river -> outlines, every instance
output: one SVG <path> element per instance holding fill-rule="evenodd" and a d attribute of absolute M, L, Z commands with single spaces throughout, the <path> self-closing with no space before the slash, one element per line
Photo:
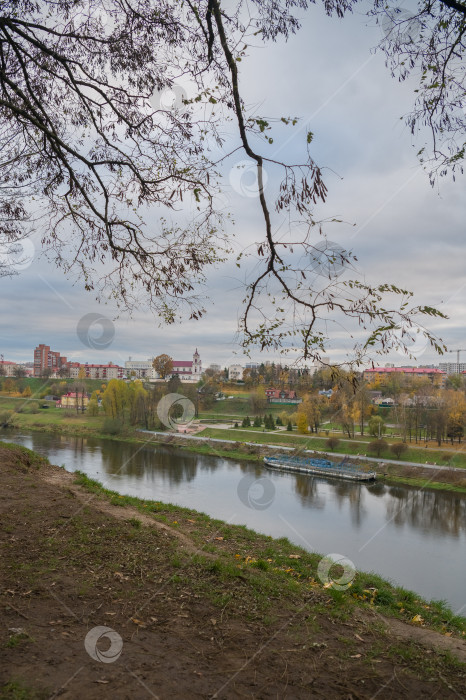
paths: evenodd
<path fill-rule="evenodd" d="M 381 483 L 363 484 L 268 471 L 260 465 L 214 456 L 199 455 L 169 446 L 132 444 L 107 440 L 61 436 L 36 432 L 29 434 L 12 429 L 0 430 L 0 439 L 20 444 L 48 457 L 51 463 L 64 466 L 69 471 L 79 470 L 117 492 L 192 508 L 233 524 L 244 524 L 257 531 L 276 537 L 285 537 L 309 551 L 341 554 L 351 560 L 357 569 L 376 572 L 396 584 L 415 591 L 428 599 L 445 600 L 456 613 L 466 615 L 466 497 L 453 493 L 415 489 L 403 486 L 388 486 Z"/>

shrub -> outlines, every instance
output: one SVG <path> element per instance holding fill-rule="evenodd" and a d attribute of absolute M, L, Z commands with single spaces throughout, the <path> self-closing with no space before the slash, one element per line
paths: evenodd
<path fill-rule="evenodd" d="M 102 428 L 102 432 L 106 434 L 112 435 L 116 435 L 120 433 L 122 429 L 122 424 L 120 420 L 115 418 L 106 418 L 103 424 Z"/>
<path fill-rule="evenodd" d="M 289 420 L 287 424 L 287 431 L 292 431 L 292 424 L 290 420 Z"/>
<path fill-rule="evenodd" d="M 256 416 L 254 419 L 253 426 L 256 427 L 261 427 L 262 425 L 262 421 L 260 416 Z"/>
<path fill-rule="evenodd" d="M 242 427 L 244 428 L 247 427 L 251 427 L 251 422 L 249 416 L 247 416 L 243 419 L 242 423 Z"/>
<path fill-rule="evenodd" d="M 326 447 L 333 451 L 340 444 L 340 440 L 336 437 L 330 437 L 326 442 Z"/>
<path fill-rule="evenodd" d="M 396 442 L 398 443 L 393 443 L 390 447 L 391 452 L 392 452 L 397 459 L 399 459 L 403 453 L 404 454 L 407 451 L 408 447 L 405 442 Z"/>
<path fill-rule="evenodd" d="M 380 457 L 382 453 L 388 449 L 388 443 L 382 439 L 378 439 L 380 440 L 375 440 L 368 445 L 368 450 L 372 453 L 379 457 Z"/>
<path fill-rule="evenodd" d="M 13 411 L 9 410 L 5 410 L 7 411 L 1 411 L 0 414 L 0 426 L 6 426 L 10 424 L 12 416 L 13 416 Z"/>
<path fill-rule="evenodd" d="M 281 416 L 277 416 L 276 421 L 275 421 L 277 426 L 283 426 L 283 423 L 281 418 L 279 417 Z"/>

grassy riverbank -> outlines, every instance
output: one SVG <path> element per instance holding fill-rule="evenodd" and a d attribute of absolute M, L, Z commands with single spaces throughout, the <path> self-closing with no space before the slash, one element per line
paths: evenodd
<path fill-rule="evenodd" d="M 81 474 L 70 474 L 25 449 L 0 444 L 0 465 L 5 496 L 1 531 L 5 553 L 0 563 L 4 587 L 1 592 L 2 698 L 43 698 L 64 692 L 73 697 L 103 697 L 148 696 L 200 698 L 246 696 L 307 698 L 318 691 L 321 696 L 371 698 L 387 687 L 397 697 L 458 697 L 466 676 L 466 619 L 456 616 L 442 603 L 430 602 L 371 573 L 351 571 L 350 584 L 340 591 L 334 581 L 343 574 L 339 566 L 321 569 L 322 556 L 306 552 L 283 538 L 278 541 L 240 526 L 231 525 L 190 509 L 118 495 Z M 84 638 L 98 626 L 110 627 L 121 638 L 122 654 L 114 663 L 103 664 L 90 658 L 84 648 Z"/>

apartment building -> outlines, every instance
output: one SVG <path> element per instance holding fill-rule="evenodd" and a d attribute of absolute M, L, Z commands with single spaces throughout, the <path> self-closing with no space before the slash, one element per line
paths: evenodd
<path fill-rule="evenodd" d="M 34 350 L 34 376 L 42 376 L 44 370 L 50 369 L 54 373 L 67 364 L 67 358 L 61 356 L 59 352 L 51 350 L 50 346 L 43 344 L 39 344 Z"/>
<path fill-rule="evenodd" d="M 364 370 L 363 375 L 365 380 L 369 381 L 377 377 L 381 377 L 392 374 L 400 374 L 413 377 L 427 377 L 432 383 L 439 382 L 442 387 L 446 383 L 447 373 L 437 368 L 419 367 L 378 367 Z"/>
<path fill-rule="evenodd" d="M 84 373 L 85 378 L 106 380 L 115 379 L 121 379 L 125 376 L 125 368 L 119 366 L 112 363 L 106 364 L 93 364 L 87 363 L 83 364 L 75 363 L 69 363 L 69 373 L 71 378 L 79 378 L 80 374 Z"/>
<path fill-rule="evenodd" d="M 236 364 L 228 367 L 228 379 L 231 381 L 240 381 L 244 378 L 243 377 L 244 370 L 242 366 L 238 364 Z"/>

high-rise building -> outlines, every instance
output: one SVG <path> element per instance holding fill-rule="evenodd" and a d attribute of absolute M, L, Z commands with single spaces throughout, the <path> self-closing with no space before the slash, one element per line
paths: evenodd
<path fill-rule="evenodd" d="M 59 352 L 51 351 L 50 346 L 43 344 L 39 344 L 34 350 L 34 376 L 41 376 L 46 369 L 50 369 L 52 372 L 56 372 L 62 367 L 67 364 L 67 358 L 61 356 Z"/>

